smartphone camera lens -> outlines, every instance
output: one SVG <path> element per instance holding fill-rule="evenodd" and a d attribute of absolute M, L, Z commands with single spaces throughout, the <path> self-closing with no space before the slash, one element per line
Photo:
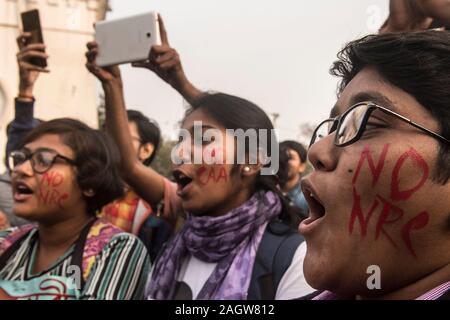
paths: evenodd
<path fill-rule="evenodd" d="M 151 33 L 149 32 L 146 34 L 147 38 L 150 38 L 151 37 Z"/>

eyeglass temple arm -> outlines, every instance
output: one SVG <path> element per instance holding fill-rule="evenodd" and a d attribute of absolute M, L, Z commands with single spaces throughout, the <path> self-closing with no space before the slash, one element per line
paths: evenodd
<path fill-rule="evenodd" d="M 380 108 L 386 113 L 390 113 L 395 115 L 403 121 L 408 123 L 413 126 L 423 131 L 428 133 L 428 134 L 433 136 L 449 144 L 450 144 L 450 140 L 424 127 L 405 117 L 390 110 L 384 108 Z"/>

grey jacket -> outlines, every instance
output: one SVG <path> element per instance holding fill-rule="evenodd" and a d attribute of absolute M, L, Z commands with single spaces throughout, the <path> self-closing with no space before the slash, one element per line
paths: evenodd
<path fill-rule="evenodd" d="M 38 120 L 34 118 L 34 102 L 25 102 L 15 99 L 15 117 L 8 127 L 7 136 L 8 140 L 5 154 L 7 159 L 10 152 L 14 150 L 19 146 L 21 141 L 39 122 Z M 19 226 L 28 223 L 27 221 L 21 218 L 17 217 L 12 213 L 13 201 L 12 189 L 11 187 L 10 176 L 8 172 L 0 175 L 0 210 L 5 213 L 11 226 Z"/>
<path fill-rule="evenodd" d="M 9 173 L 5 173 L 0 175 L 0 210 L 4 212 L 11 226 L 11 227 L 23 225 L 29 223 L 27 220 L 20 218 L 16 216 L 12 213 L 13 202 L 13 198 L 11 185 Z"/>

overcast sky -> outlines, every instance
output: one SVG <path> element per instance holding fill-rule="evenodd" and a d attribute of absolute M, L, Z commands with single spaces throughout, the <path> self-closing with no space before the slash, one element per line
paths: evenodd
<path fill-rule="evenodd" d="M 346 42 L 376 31 L 388 14 L 388 0 L 321 0 L 317 1 L 291 0 L 111 0 L 112 11 L 107 16 L 107 20 L 149 11 L 158 11 L 163 16 L 171 45 L 179 52 L 186 73 L 193 83 L 201 89 L 220 91 L 243 97 L 257 104 L 270 114 L 280 113 L 276 123 L 281 139 L 298 139 L 299 127 L 302 123 L 316 124 L 326 117 L 334 104 L 337 80 L 327 73 L 339 50 Z M 165 137 L 174 137 L 185 108 L 180 95 L 149 71 L 122 66 L 127 106 L 141 111 L 158 122 Z"/>

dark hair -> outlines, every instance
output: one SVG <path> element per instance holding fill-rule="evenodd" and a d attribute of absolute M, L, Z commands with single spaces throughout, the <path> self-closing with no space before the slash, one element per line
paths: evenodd
<path fill-rule="evenodd" d="M 9 170 L 9 163 L 8 158 L 10 153 L 14 150 L 18 149 L 18 147 L 29 132 L 34 128 L 45 121 L 37 118 L 33 118 L 31 122 L 31 128 L 17 128 L 13 139 L 11 132 L 15 124 L 16 120 L 13 120 L 9 122 L 6 128 L 7 142 L 5 152 L 5 157 L 4 162 L 7 169 Z"/>
<path fill-rule="evenodd" d="M 287 146 L 283 145 L 280 142 L 279 149 L 279 169 L 277 174 L 280 186 L 283 188 L 289 180 L 289 155 Z"/>
<path fill-rule="evenodd" d="M 285 147 L 288 149 L 294 150 L 298 155 L 302 163 L 306 162 L 307 160 L 307 151 L 303 145 L 298 142 L 291 140 L 287 140 L 280 143 L 280 147 Z"/>
<path fill-rule="evenodd" d="M 289 180 L 289 161 L 290 159 L 289 150 L 293 148 L 288 147 L 286 143 L 280 143 L 279 148 L 279 169 L 277 175 L 279 180 L 279 184 L 282 189 L 284 189 Z M 308 212 L 306 212 L 301 208 L 295 205 L 295 204 L 290 197 L 288 193 L 285 196 L 286 200 L 289 205 L 290 215 L 292 219 L 292 224 L 297 229 L 300 222 L 308 216 Z"/>
<path fill-rule="evenodd" d="M 200 110 L 204 112 L 226 128 L 236 130 L 241 129 L 245 132 L 249 129 L 255 129 L 259 132 L 260 129 L 265 129 L 267 134 L 264 141 L 260 141 L 259 133 L 256 138 L 259 146 L 267 149 L 265 151 L 268 156 L 273 156 L 270 141 L 276 141 L 276 137 L 272 129 L 274 129 L 271 121 L 265 112 L 259 107 L 250 101 L 234 96 L 222 93 L 207 93 L 192 103 L 192 107 L 186 111 L 187 116 L 195 110 Z M 288 203 L 278 187 L 278 178 L 275 173 L 271 175 L 258 175 L 255 187 L 256 190 L 263 190 L 272 191 L 278 195 L 281 199 L 283 208 L 279 218 L 289 224 L 293 222 Z M 248 142 L 246 146 L 248 153 Z M 264 166 L 269 166 L 269 163 Z M 239 168 L 236 165 L 235 169 Z"/>
<path fill-rule="evenodd" d="M 161 133 L 159 128 L 156 122 L 150 119 L 140 112 L 136 110 L 127 110 L 128 121 L 136 123 L 137 128 L 142 144 L 150 143 L 154 146 L 154 150 L 152 154 L 149 158 L 144 160 L 144 165 L 149 166 L 152 162 L 156 155 L 156 152 L 160 144 L 161 137 Z"/>
<path fill-rule="evenodd" d="M 392 33 L 380 35 L 370 35 L 349 43 L 338 55 L 339 60 L 335 62 L 330 70 L 331 74 L 343 78 L 338 88 L 338 95 L 342 92 L 349 82 L 364 68 L 369 66 L 375 68 L 385 80 L 413 96 L 423 106 L 429 111 L 439 124 L 441 135 L 450 140 L 450 31 L 435 31 L 434 30 L 408 33 Z M 450 178 L 450 146 L 444 142 L 440 142 L 439 154 L 437 159 L 436 168 L 432 179 L 445 185 Z"/>
<path fill-rule="evenodd" d="M 77 171 L 77 183 L 81 190 L 93 190 L 95 195 L 91 197 L 85 197 L 87 210 L 89 214 L 95 215 L 97 211 L 107 204 L 114 200 L 123 196 L 124 184 L 119 171 L 120 160 L 118 151 L 116 146 L 106 134 L 98 130 L 93 129 L 81 122 L 77 120 L 66 118 L 62 118 L 45 122 L 39 125 L 28 134 L 22 143 L 21 147 L 47 134 L 55 134 L 61 137 L 64 143 L 73 150 L 74 154 Z"/>

